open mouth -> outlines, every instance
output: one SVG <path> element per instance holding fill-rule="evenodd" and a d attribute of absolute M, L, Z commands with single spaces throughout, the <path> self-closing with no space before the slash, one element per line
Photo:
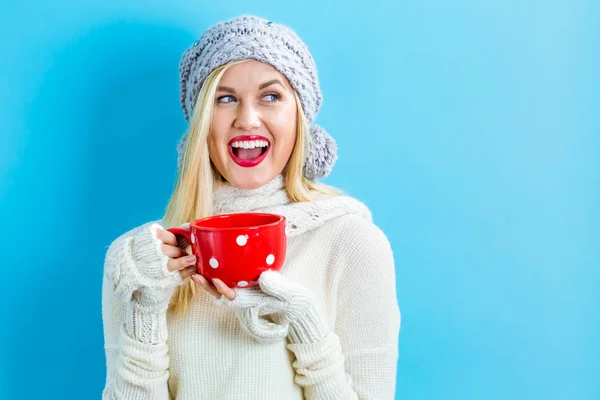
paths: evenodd
<path fill-rule="evenodd" d="M 270 150 L 271 144 L 267 138 L 257 135 L 249 135 L 247 136 L 238 136 L 230 140 L 228 144 L 229 153 L 233 160 L 237 164 L 243 167 L 252 167 L 257 165 L 264 160 Z"/>

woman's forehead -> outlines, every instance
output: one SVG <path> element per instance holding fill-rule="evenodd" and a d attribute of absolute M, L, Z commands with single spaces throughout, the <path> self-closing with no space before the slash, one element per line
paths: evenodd
<path fill-rule="evenodd" d="M 229 67 L 222 77 L 220 82 L 221 86 L 225 86 L 232 87 L 241 86 L 258 89 L 260 85 L 266 82 L 274 80 L 278 80 L 287 88 L 291 88 L 291 87 L 285 76 L 275 69 L 272 65 L 257 60 L 251 59 Z"/>

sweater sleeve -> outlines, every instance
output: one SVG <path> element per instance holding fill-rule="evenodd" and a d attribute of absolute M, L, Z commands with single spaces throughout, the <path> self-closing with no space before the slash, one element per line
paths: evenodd
<path fill-rule="evenodd" d="M 393 400 L 395 392 L 400 313 L 396 296 L 394 263 L 390 244 L 382 231 L 368 220 L 355 216 L 345 216 L 339 231 L 335 235 L 331 251 L 332 263 L 338 271 L 337 300 L 334 331 L 317 343 L 289 343 L 288 347 L 295 355 L 296 382 L 303 386 L 306 399 L 323 400 L 338 399 Z"/>
<path fill-rule="evenodd" d="M 147 313 L 139 313 L 139 305 L 134 298 L 123 303 L 123 297 L 110 272 L 118 267 L 112 264 L 116 262 L 114 257 L 110 257 L 110 248 L 105 263 L 102 290 L 102 314 L 104 329 L 104 343 L 106 358 L 106 381 L 102 396 L 102 400 L 170 400 L 167 381 L 169 376 L 169 363 L 168 348 L 165 335 L 152 336 L 165 338 L 156 343 L 150 343 L 136 338 L 135 331 L 127 328 L 126 320 L 132 316 L 137 320 L 162 321 L 160 330 L 166 330 L 166 310 L 160 310 L 150 319 Z M 133 234 L 139 233 L 139 227 L 114 241 L 111 245 L 112 249 L 117 248 L 120 243 L 130 239 Z M 135 265 L 124 265 L 122 258 L 119 266 L 120 270 L 135 269 Z"/>
<path fill-rule="evenodd" d="M 393 400 L 395 394 L 398 345 L 401 318 L 396 291 L 396 278 L 393 254 L 389 241 L 383 232 L 370 221 L 351 215 L 345 222 L 344 227 L 337 238 L 337 245 L 333 248 L 339 252 L 335 257 L 343 263 L 339 277 L 337 307 L 335 322 L 335 332 L 339 337 L 345 360 L 345 368 L 352 381 L 352 385 L 360 399 Z"/>

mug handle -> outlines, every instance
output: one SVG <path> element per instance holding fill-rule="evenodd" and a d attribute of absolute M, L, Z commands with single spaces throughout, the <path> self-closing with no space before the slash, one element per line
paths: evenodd
<path fill-rule="evenodd" d="M 190 245 L 192 244 L 191 237 L 191 231 L 186 230 L 182 228 L 170 228 L 166 230 L 176 235 L 179 235 L 184 236 L 184 237 Z"/>
<path fill-rule="evenodd" d="M 191 231 L 181 228 L 170 228 L 166 230 L 176 235 L 180 235 L 184 237 L 187 241 L 190 246 L 192 246 L 191 235 Z M 201 262 L 202 262 L 200 257 L 198 257 L 198 259 L 196 263 L 196 267 L 197 271 L 199 271 L 199 267 L 197 266 L 201 266 Z M 194 251 L 192 251 L 193 255 Z"/>

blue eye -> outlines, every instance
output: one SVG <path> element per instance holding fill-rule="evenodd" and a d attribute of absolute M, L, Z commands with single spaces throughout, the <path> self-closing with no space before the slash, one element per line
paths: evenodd
<path fill-rule="evenodd" d="M 274 93 L 269 93 L 262 97 L 264 98 L 270 97 L 273 99 L 268 101 L 273 102 L 279 100 L 281 96 L 278 94 Z"/>
<path fill-rule="evenodd" d="M 217 98 L 217 103 L 225 103 L 223 104 L 231 103 L 236 101 L 235 97 L 231 95 L 224 95 L 226 96 L 221 96 Z M 263 99 L 267 101 L 268 102 L 274 102 L 280 100 L 281 97 L 282 96 L 276 93 L 270 93 L 263 96 Z"/>
<path fill-rule="evenodd" d="M 230 95 L 225 95 L 227 96 L 222 96 L 217 98 L 217 102 L 222 103 L 229 103 L 235 100 L 235 98 L 234 97 Z M 232 101 L 222 101 L 225 99 L 232 99 Z"/>

